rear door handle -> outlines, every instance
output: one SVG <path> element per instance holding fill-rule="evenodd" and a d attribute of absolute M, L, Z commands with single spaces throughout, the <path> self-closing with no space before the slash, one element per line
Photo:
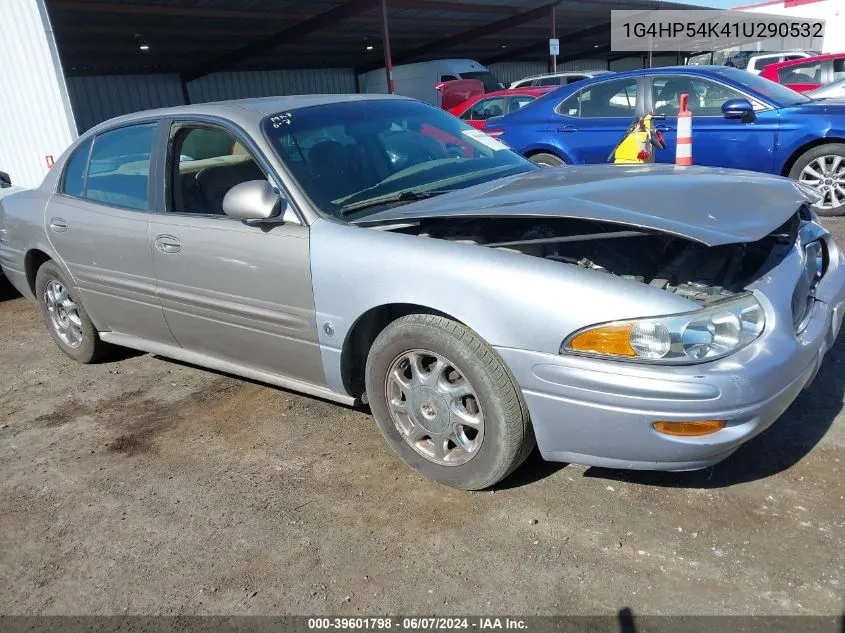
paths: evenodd
<path fill-rule="evenodd" d="M 557 132 L 562 133 L 566 133 L 577 132 L 578 128 L 574 126 L 569 125 L 565 125 L 567 126 L 557 128 Z"/>
<path fill-rule="evenodd" d="M 182 246 L 180 240 L 170 235 L 158 235 L 155 241 L 155 245 L 158 250 L 163 253 L 168 254 L 176 253 L 180 251 Z"/>
<path fill-rule="evenodd" d="M 64 232 L 68 230 L 68 226 L 64 219 L 57 217 L 55 217 L 50 220 L 49 226 L 52 231 L 57 232 Z"/>

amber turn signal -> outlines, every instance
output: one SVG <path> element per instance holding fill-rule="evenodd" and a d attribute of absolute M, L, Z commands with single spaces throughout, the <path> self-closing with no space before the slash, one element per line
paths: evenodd
<path fill-rule="evenodd" d="M 657 421 L 652 425 L 658 432 L 670 435 L 681 436 L 699 436 L 711 434 L 720 430 L 726 426 L 726 420 L 704 420 L 700 421 Z"/>
<path fill-rule="evenodd" d="M 569 343 L 570 349 L 576 351 L 622 356 L 636 357 L 637 355 L 630 343 L 630 336 L 634 323 L 619 325 L 613 325 L 587 330 L 574 337 Z"/>

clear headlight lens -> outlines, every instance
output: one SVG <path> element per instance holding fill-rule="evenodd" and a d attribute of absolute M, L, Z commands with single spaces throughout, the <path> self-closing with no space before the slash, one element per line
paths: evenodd
<path fill-rule="evenodd" d="M 765 329 L 765 316 L 762 307 L 754 296 L 748 293 L 694 312 L 601 324 L 584 329 L 568 337 L 561 346 L 560 353 L 576 353 L 608 358 L 618 358 L 668 364 L 686 364 L 710 361 L 734 353 L 757 339 Z"/>

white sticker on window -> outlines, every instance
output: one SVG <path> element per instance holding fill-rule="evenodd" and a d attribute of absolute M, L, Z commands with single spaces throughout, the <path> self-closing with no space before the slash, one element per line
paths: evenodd
<path fill-rule="evenodd" d="M 481 130 L 472 129 L 461 131 L 464 135 L 477 141 L 491 149 L 497 151 L 510 149 L 506 144 L 488 135 Z"/>

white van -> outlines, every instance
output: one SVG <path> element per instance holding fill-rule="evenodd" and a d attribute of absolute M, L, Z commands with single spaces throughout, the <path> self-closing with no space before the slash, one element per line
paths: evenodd
<path fill-rule="evenodd" d="M 439 83 L 460 79 L 475 79 L 483 82 L 485 93 L 505 89 L 505 85 L 483 65 L 471 59 L 444 59 L 431 61 L 393 66 L 394 90 L 396 94 L 411 97 L 430 104 L 440 106 L 440 94 L 436 87 Z M 358 76 L 361 93 L 388 93 L 385 69 L 381 68 Z"/>

